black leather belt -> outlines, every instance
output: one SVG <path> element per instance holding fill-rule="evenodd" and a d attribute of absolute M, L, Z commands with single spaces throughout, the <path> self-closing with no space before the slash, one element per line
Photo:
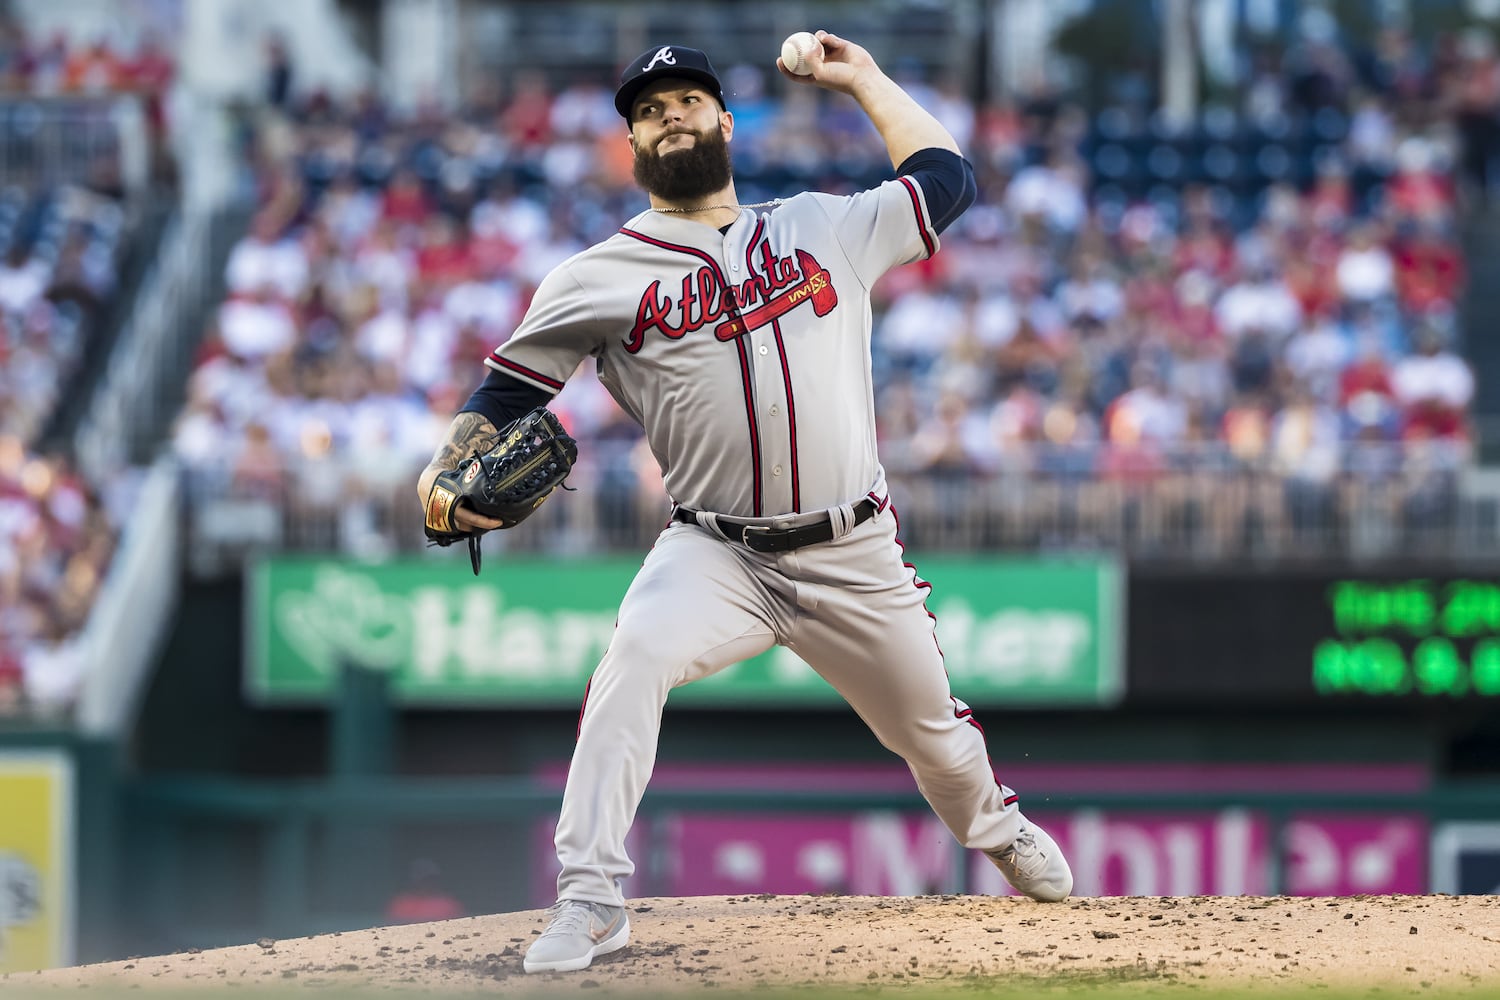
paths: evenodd
<path fill-rule="evenodd" d="M 729 538 L 740 542 L 753 550 L 761 552 L 778 552 L 794 550 L 808 545 L 831 541 L 834 533 L 832 521 L 828 518 L 809 524 L 785 528 L 777 528 L 751 523 L 742 519 L 719 515 L 716 522 Z M 878 510 L 875 502 L 867 498 L 854 505 L 854 523 L 858 525 L 871 518 Z M 672 519 L 685 524 L 697 524 L 697 512 L 689 508 L 678 506 L 673 509 Z"/>

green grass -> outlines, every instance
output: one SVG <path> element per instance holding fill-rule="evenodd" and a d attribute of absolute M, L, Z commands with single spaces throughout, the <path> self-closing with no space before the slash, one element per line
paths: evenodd
<path fill-rule="evenodd" d="M 817 1000 L 828 998 L 898 997 L 907 1000 L 1029 1000 L 1036 997 L 1118 997 L 1124 1000 L 1191 997 L 1195 1000 L 1359 1000 L 1413 996 L 1434 1000 L 1473 1000 L 1476 996 L 1500 996 L 1500 988 L 1438 991 L 1407 982 L 1362 989 L 1314 987 L 1272 987 L 1244 990 L 1227 990 L 1196 986 L 1190 981 L 1152 982 L 1150 973 L 1122 970 L 1117 974 L 1082 974 L 1051 977 L 1015 977 L 998 986 L 991 978 L 968 981 L 949 980 L 941 989 L 890 981 L 850 987 L 819 986 L 800 990 L 770 989 L 742 991 L 687 987 L 669 992 L 601 988 L 603 984 L 587 986 L 588 972 L 580 973 L 576 982 L 539 982 L 522 987 L 491 990 L 418 990 L 398 985 L 379 989 L 313 988 L 270 989 L 227 985 L 218 989 L 158 989 L 96 986 L 79 991 L 90 997 L 162 998 L 166 1000 L 223 1000 L 226 996 L 251 1000 L 366 1000 L 414 995 L 437 996 L 449 1000 L 494 1000 L 498 997 L 573 998 L 597 1000 L 602 997 L 713 997 L 717 1000 Z M 18 989 L 0 979 L 0 992 L 6 1000 L 55 1000 L 64 989 Z"/>

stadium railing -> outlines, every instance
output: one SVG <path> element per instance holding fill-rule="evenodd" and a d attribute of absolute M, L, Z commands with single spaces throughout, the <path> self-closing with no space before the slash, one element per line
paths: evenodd
<path fill-rule="evenodd" d="M 180 555 L 182 528 L 179 513 L 178 480 L 170 458 L 161 458 L 151 467 L 140 487 L 117 554 L 83 632 L 84 657 L 90 667 L 83 680 L 76 713 L 76 724 L 83 735 L 124 739 L 154 670 L 175 610 L 182 581 Z"/>
<path fill-rule="evenodd" d="M 191 211 L 174 214 L 162 239 L 161 251 L 142 281 L 135 308 L 118 336 L 107 363 L 107 374 L 96 390 L 73 441 L 83 470 L 92 477 L 108 477 L 109 470 L 149 462 L 165 427 L 179 407 L 185 377 L 199 333 L 198 322 L 218 282 L 213 242 L 217 216 L 208 212 Z"/>
<path fill-rule="evenodd" d="M 128 196 L 142 192 L 149 182 L 150 154 L 145 114 L 141 99 L 133 95 L 115 95 L 106 97 L 6 97 L 0 100 L 0 176 L 12 183 L 53 185 L 66 182 L 89 184 L 108 179 L 118 181 Z"/>
<path fill-rule="evenodd" d="M 1289 472 L 1266 457 L 1244 462 L 1216 443 L 1145 452 L 1097 446 L 1058 448 L 1037 445 L 1008 449 L 1001 471 L 890 472 L 891 492 L 907 543 L 927 551 L 1115 551 L 1137 559 L 1208 561 L 1247 557 L 1271 561 L 1443 557 L 1463 561 L 1500 555 L 1500 474 L 1472 465 L 1462 442 L 1358 443 L 1333 450 L 1312 474 Z M 296 551 L 378 558 L 423 551 L 424 542 L 414 488 L 420 462 L 399 476 L 400 463 L 336 453 L 316 460 L 288 457 L 282 490 L 272 496 L 238 490 L 231 463 L 183 465 L 191 571 L 204 577 L 231 570 L 254 553 Z M 588 443 L 569 483 L 578 491 L 552 497 L 520 530 L 490 533 L 485 544 L 497 551 L 543 551 L 562 556 L 648 548 L 665 523 L 670 508 L 659 486 L 632 472 L 628 446 Z"/>

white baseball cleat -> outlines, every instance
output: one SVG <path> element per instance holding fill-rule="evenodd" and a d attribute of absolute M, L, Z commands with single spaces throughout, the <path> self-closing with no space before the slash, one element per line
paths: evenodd
<path fill-rule="evenodd" d="M 552 907 L 553 916 L 548 926 L 527 951 L 522 964 L 526 973 L 578 971 L 587 968 L 595 957 L 611 953 L 624 947 L 629 940 L 629 924 L 624 907 L 574 900 L 561 900 Z"/>
<path fill-rule="evenodd" d="M 1071 870 L 1059 847 L 1052 837 L 1022 816 L 1020 820 L 1020 831 L 1012 843 L 1003 848 L 985 852 L 1013 888 L 1038 902 L 1056 902 L 1066 899 L 1072 891 L 1073 881 Z"/>

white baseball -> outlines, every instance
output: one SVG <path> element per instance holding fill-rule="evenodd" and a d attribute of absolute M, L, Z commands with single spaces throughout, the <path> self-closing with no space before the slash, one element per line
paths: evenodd
<path fill-rule="evenodd" d="M 810 31 L 799 31 L 789 36 L 783 43 L 781 50 L 781 59 L 787 70 L 798 75 L 810 75 L 812 70 L 807 61 L 809 56 L 813 51 L 821 49 L 821 42 Z"/>

